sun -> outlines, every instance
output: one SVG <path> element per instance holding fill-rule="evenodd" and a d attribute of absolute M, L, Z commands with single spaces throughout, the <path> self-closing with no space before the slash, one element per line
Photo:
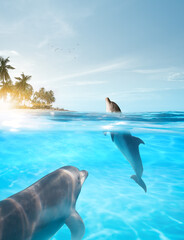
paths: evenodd
<path fill-rule="evenodd" d="M 0 98 L 0 110 L 3 111 L 1 110 L 5 111 L 3 110 L 9 110 L 13 108 L 13 103 L 11 99 L 11 97 L 9 94 L 6 99 L 2 98 Z"/>

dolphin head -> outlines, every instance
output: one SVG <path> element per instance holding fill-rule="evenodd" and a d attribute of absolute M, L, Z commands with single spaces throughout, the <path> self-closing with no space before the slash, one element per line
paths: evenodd
<path fill-rule="evenodd" d="M 106 104 L 111 102 L 109 98 L 107 97 L 105 98 Z"/>
<path fill-rule="evenodd" d="M 107 97 L 105 98 L 106 104 L 106 112 L 111 112 L 111 102 L 109 98 Z"/>
<path fill-rule="evenodd" d="M 121 112 L 121 110 L 117 104 L 109 99 L 108 97 L 105 98 L 106 104 L 106 112 L 111 112 L 116 113 L 117 111 L 117 113 Z"/>
<path fill-rule="evenodd" d="M 72 179 L 73 187 L 73 193 L 76 200 L 81 190 L 83 184 L 88 176 L 88 172 L 85 170 L 81 170 L 81 172 L 78 168 L 71 166 L 68 166 L 61 168 L 64 169 L 68 171 Z"/>
<path fill-rule="evenodd" d="M 83 185 L 83 184 L 86 179 L 88 175 L 88 172 L 86 170 L 82 170 L 79 172 L 81 185 Z"/>

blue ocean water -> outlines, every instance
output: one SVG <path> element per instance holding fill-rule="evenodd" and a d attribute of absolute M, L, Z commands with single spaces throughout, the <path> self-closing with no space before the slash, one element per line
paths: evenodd
<path fill-rule="evenodd" d="M 184 240 L 184 112 L 169 112 L 147 113 L 121 114 L 82 113 L 72 112 L 34 112 L 12 111 L 0 113 L 0 200 L 5 198 L 27 187 L 45 175 L 63 166 L 72 165 L 88 171 L 89 175 L 84 184 L 78 199 L 76 208 L 85 223 L 86 231 L 84 240 L 119 240 L 123 239 L 132 240 Z M 111 139 L 109 131 L 128 131 L 134 136 L 141 138 L 146 143 L 140 145 L 140 153 L 144 168 L 143 179 L 147 186 L 147 194 L 129 177 L 135 172 Z M 70 239 L 70 230 L 64 225 L 51 240 Z"/>

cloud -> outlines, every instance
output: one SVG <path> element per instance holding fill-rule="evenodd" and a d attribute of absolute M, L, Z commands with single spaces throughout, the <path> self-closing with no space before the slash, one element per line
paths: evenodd
<path fill-rule="evenodd" d="M 124 98 L 130 97 L 130 100 L 133 96 L 135 98 L 139 98 L 139 100 L 141 96 L 143 98 L 148 95 L 153 94 L 155 95 L 156 93 L 165 92 L 177 90 L 181 90 L 184 89 L 184 87 L 177 88 L 173 88 L 167 87 L 165 88 L 138 88 L 133 90 L 121 91 L 111 92 L 108 94 L 106 95 L 110 96 L 114 97 L 114 96 L 119 99 Z"/>
<path fill-rule="evenodd" d="M 19 56 L 20 55 L 17 51 L 13 50 L 0 50 L 0 56 L 6 57 L 13 56 Z"/>
<path fill-rule="evenodd" d="M 57 79 L 57 81 L 62 80 L 68 79 L 75 78 L 83 76 L 91 75 L 97 73 L 112 71 L 114 70 L 126 68 L 127 66 L 127 62 L 125 61 L 120 61 L 122 62 L 112 63 L 114 64 L 109 64 L 99 67 L 98 67 L 92 69 L 86 70 L 79 72 L 71 74 L 66 75 L 61 77 Z"/>
<path fill-rule="evenodd" d="M 39 46 L 45 43 L 40 43 L 40 39 L 48 38 L 48 40 L 56 40 L 60 39 L 71 38 L 75 36 L 76 34 L 72 24 L 68 21 L 64 19 L 63 14 L 57 14 L 51 11 L 46 7 L 45 11 L 43 11 L 43 4 L 39 5 L 39 3 L 37 9 L 33 12 L 33 5 L 30 6 L 30 11 L 24 11 L 27 12 L 20 17 L 16 17 L 15 21 L 13 17 L 6 19 L 7 15 L 3 14 L 0 17 L 0 34 L 4 39 L 7 34 L 8 41 L 12 41 L 12 36 L 14 36 L 14 41 L 22 41 L 22 36 L 24 36 L 23 39 L 28 39 L 29 43 L 37 41 Z M 21 15 L 19 14 L 20 8 L 14 10 L 17 11 L 17 15 Z M 39 10 L 40 11 L 44 14 L 40 14 Z M 24 6 L 26 9 L 28 7 Z"/>
<path fill-rule="evenodd" d="M 157 69 L 135 69 L 131 71 L 133 72 L 143 74 L 154 74 L 166 72 L 170 69 L 168 68 L 159 68 Z"/>
<path fill-rule="evenodd" d="M 184 80 L 184 72 L 174 72 L 176 73 L 171 73 L 168 78 L 168 81 L 179 81 L 183 82 Z"/>
<path fill-rule="evenodd" d="M 44 39 L 43 41 L 39 42 L 37 47 L 40 48 L 42 48 L 46 46 L 46 44 L 47 46 L 49 42 L 48 39 Z"/>
<path fill-rule="evenodd" d="M 56 23 L 58 23 L 58 25 L 61 29 L 60 28 L 60 33 L 61 33 L 68 37 L 72 37 L 75 36 L 75 32 L 71 25 L 65 21 L 61 21 L 57 20 Z"/>
<path fill-rule="evenodd" d="M 127 96 L 125 97 L 129 96 L 136 95 L 151 93 L 155 92 L 160 91 L 160 89 L 148 88 L 136 88 L 138 89 L 124 91 L 114 92 L 109 93 L 109 96 L 125 96 L 123 97 Z"/>
<path fill-rule="evenodd" d="M 30 31 L 35 32 L 40 32 L 43 38 L 44 37 L 43 41 L 40 42 L 41 47 L 47 44 L 48 44 L 48 42 L 55 40 L 67 38 L 71 38 L 75 36 L 76 34 L 76 32 L 72 25 L 73 24 L 71 24 L 65 20 L 64 20 L 62 16 L 58 16 L 50 12 L 47 12 L 44 16 L 36 15 L 34 17 L 30 16 L 25 19 L 27 26 L 30 28 L 31 28 L 33 24 L 34 27 L 35 28 Z M 37 24 L 39 21 L 39 25 Z M 47 25 L 45 24 L 47 21 Z"/>
<path fill-rule="evenodd" d="M 93 85 L 97 85 L 106 83 L 106 81 L 76 81 L 74 82 L 75 81 L 64 84 L 64 86 L 82 86 Z"/>

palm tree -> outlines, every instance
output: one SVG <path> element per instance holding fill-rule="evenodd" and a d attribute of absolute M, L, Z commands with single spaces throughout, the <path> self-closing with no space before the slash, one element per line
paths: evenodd
<path fill-rule="evenodd" d="M 2 83 L 2 87 L 7 81 L 11 80 L 11 79 L 8 72 L 9 69 L 15 69 L 15 68 L 8 64 L 10 60 L 9 61 L 9 57 L 5 59 L 6 58 L 0 57 L 0 80 Z"/>
<path fill-rule="evenodd" d="M 7 99 L 7 97 L 8 93 L 12 93 L 13 88 L 13 84 L 11 80 L 6 80 L 8 81 L 4 82 L 4 86 L 3 84 L 0 90 L 0 98 L 2 95 L 2 99 Z"/>
<path fill-rule="evenodd" d="M 0 57 L 0 80 L 1 84 L 0 95 L 1 96 L 3 100 L 7 98 L 8 93 L 10 93 L 12 89 L 12 85 L 13 85 L 9 74 L 8 71 L 10 69 L 15 69 L 15 68 L 8 64 L 10 60 L 9 61 L 9 57 L 7 58 Z"/>
<path fill-rule="evenodd" d="M 44 106 L 45 104 L 44 95 L 45 97 L 45 90 L 42 86 L 42 88 L 39 89 L 41 90 L 34 92 L 34 93 L 32 102 L 35 107 L 39 107 L 39 108 Z"/>
<path fill-rule="evenodd" d="M 54 92 L 51 90 L 50 91 L 46 91 L 45 95 L 45 99 L 48 105 L 50 105 L 54 102 L 55 102 Z"/>
<path fill-rule="evenodd" d="M 42 87 L 37 93 L 37 91 L 34 93 L 32 103 L 34 107 L 45 108 L 49 108 L 53 105 L 50 105 L 55 101 L 54 92 L 52 90 L 48 91 L 45 91 L 45 88 Z"/>
<path fill-rule="evenodd" d="M 31 79 L 31 76 L 27 75 L 26 76 L 23 72 L 21 75 L 21 77 L 15 77 L 15 79 L 19 80 L 15 82 L 15 88 L 14 92 L 15 97 L 15 99 L 16 97 L 19 102 L 19 103 L 24 102 L 24 105 L 26 100 L 30 100 L 33 93 L 33 88 L 30 84 L 26 83 Z"/>

